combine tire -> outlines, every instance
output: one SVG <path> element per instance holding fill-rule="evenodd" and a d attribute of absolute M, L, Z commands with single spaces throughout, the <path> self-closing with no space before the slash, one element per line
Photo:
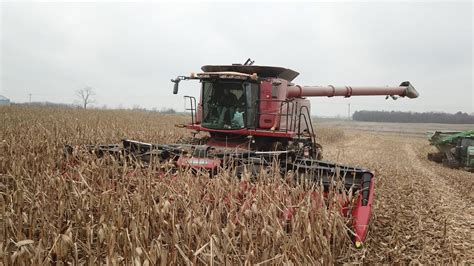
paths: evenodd
<path fill-rule="evenodd" d="M 444 154 L 440 153 L 429 153 L 427 157 L 428 160 L 433 161 L 437 163 L 442 163 L 444 158 Z"/>

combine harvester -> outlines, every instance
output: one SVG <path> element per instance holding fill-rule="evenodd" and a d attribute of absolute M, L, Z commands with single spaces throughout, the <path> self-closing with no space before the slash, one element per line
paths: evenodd
<path fill-rule="evenodd" d="M 430 145 L 435 146 L 438 150 L 438 152 L 428 154 L 428 159 L 435 162 L 440 163 L 451 168 L 463 168 L 469 171 L 474 171 L 474 130 L 469 131 L 435 131 L 429 138 Z"/>
<path fill-rule="evenodd" d="M 190 168 L 195 170 L 216 173 L 220 169 L 235 171 L 237 176 L 251 172 L 255 178 L 261 170 L 269 168 L 278 169 L 282 176 L 292 175 L 296 180 L 322 184 L 326 193 L 337 180 L 345 186 L 339 193 L 351 194 L 352 201 L 343 202 L 343 215 L 352 216 L 352 238 L 357 248 L 361 246 L 367 234 L 374 193 L 374 173 L 366 169 L 340 165 L 322 160 L 322 147 L 315 140 L 308 97 L 342 97 L 380 95 L 394 98 L 399 97 L 418 98 L 418 93 L 409 82 L 403 82 L 400 86 L 390 87 L 370 87 L 300 86 L 291 82 L 300 74 L 287 68 L 268 66 L 257 66 L 249 59 L 245 64 L 221 65 L 207 65 L 202 67 L 203 72 L 173 79 L 174 85 L 173 93 L 177 95 L 180 82 L 186 80 L 199 80 L 201 89 L 199 100 L 191 96 L 184 96 L 191 114 L 191 123 L 179 126 L 189 129 L 192 133 L 192 137 L 183 143 L 162 145 L 124 139 L 121 144 L 88 146 L 89 151 L 100 156 L 106 154 L 129 157 L 149 164 L 171 161 L 176 168 Z M 206 137 L 195 137 L 200 132 L 208 133 Z M 69 153 L 74 150 L 69 146 Z"/>

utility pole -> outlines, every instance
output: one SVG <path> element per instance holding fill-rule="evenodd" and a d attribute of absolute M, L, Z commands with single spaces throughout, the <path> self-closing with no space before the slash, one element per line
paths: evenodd
<path fill-rule="evenodd" d="M 27 94 L 29 95 L 29 102 L 31 105 L 32 93 Z"/>
<path fill-rule="evenodd" d="M 348 120 L 351 120 L 351 114 L 350 103 L 348 103 Z"/>

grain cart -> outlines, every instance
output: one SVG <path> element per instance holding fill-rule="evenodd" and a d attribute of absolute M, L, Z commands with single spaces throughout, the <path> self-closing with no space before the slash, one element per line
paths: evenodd
<path fill-rule="evenodd" d="M 100 156 L 106 154 L 137 159 L 146 163 L 172 162 L 176 169 L 185 168 L 214 173 L 222 169 L 233 169 L 238 177 L 245 173 L 251 173 L 258 179 L 258 173 L 266 168 L 279 169 L 282 177 L 290 175 L 295 179 L 322 184 L 326 193 L 336 180 L 344 184 L 344 188 L 339 192 L 351 194 L 352 200 L 343 203 L 343 215 L 352 216 L 352 237 L 356 246 L 360 247 L 365 239 L 371 214 L 375 182 L 374 173 L 367 169 L 341 165 L 322 160 L 322 147 L 315 140 L 315 134 L 311 116 L 309 97 L 345 97 L 377 95 L 414 98 L 418 97 L 418 93 L 408 81 L 394 87 L 308 86 L 297 85 L 292 81 L 300 74 L 293 70 L 281 67 L 253 65 L 253 61 L 247 60 L 246 64 L 220 65 L 207 65 L 202 67 L 202 72 L 178 77 L 171 80 L 174 84 L 173 93 L 178 94 L 179 82 L 193 80 L 200 82 L 200 93 L 198 98 L 191 96 L 183 96 L 188 103 L 187 109 L 191 115 L 190 124 L 178 125 L 191 131 L 192 137 L 175 144 L 154 144 L 131 140 L 123 140 L 121 144 L 89 146 L 89 150 Z M 205 133 L 206 137 L 197 137 L 198 133 Z"/>
<path fill-rule="evenodd" d="M 464 168 L 470 171 L 474 171 L 474 130 L 472 131 L 435 131 L 429 138 L 430 145 L 435 146 L 438 150 L 438 152 L 428 154 L 428 159 L 452 168 Z"/>

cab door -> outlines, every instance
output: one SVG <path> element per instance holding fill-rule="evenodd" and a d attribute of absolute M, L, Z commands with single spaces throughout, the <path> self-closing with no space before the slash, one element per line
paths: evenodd
<path fill-rule="evenodd" d="M 258 125 L 258 119 L 257 115 L 259 108 L 258 110 L 259 88 L 259 84 L 247 82 L 246 82 L 242 85 L 244 85 L 245 95 L 245 99 L 246 111 L 244 114 L 244 118 L 246 122 L 246 127 L 249 128 L 256 128 Z"/>
<path fill-rule="evenodd" d="M 265 81 L 260 84 L 259 105 L 259 122 L 258 127 L 264 129 L 268 129 L 272 128 L 275 124 L 278 115 L 279 107 L 279 102 L 274 100 L 272 96 L 272 81 Z"/>

